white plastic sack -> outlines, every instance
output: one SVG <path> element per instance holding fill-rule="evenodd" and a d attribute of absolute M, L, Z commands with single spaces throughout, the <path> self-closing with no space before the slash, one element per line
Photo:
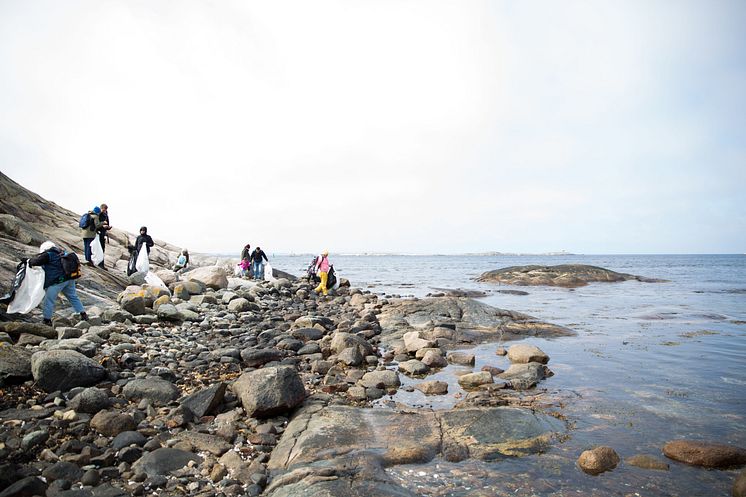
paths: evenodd
<path fill-rule="evenodd" d="M 43 299 L 45 294 L 44 285 L 45 273 L 41 267 L 30 267 L 27 262 L 25 277 L 8 307 L 7 313 L 19 313 L 26 314 L 39 305 Z"/>
<path fill-rule="evenodd" d="M 104 252 L 102 247 L 98 236 L 95 236 L 91 243 L 92 262 L 97 266 L 104 261 Z"/>
<path fill-rule="evenodd" d="M 147 273 L 149 270 L 149 260 L 148 255 L 147 248 L 144 243 L 140 249 L 137 257 L 136 264 L 136 268 L 137 272 Z"/>
<path fill-rule="evenodd" d="M 148 285 L 160 287 L 168 289 L 167 285 L 154 273 L 149 271 L 148 272 L 145 277 L 145 281 Z"/>
<path fill-rule="evenodd" d="M 277 280 L 273 275 L 273 271 L 272 266 L 268 263 L 266 263 L 264 267 L 264 278 L 266 281 L 273 282 Z"/>
<path fill-rule="evenodd" d="M 234 276 L 239 277 L 243 276 L 243 270 L 240 264 L 237 264 L 234 269 Z"/>

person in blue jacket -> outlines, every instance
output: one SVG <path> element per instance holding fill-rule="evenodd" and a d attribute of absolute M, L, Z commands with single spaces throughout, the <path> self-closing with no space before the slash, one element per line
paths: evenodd
<path fill-rule="evenodd" d="M 70 303 L 75 311 L 80 314 L 81 320 L 88 320 L 88 317 L 76 291 L 76 280 L 67 278 L 63 269 L 61 257 L 65 253 L 50 241 L 46 241 L 40 247 L 40 254 L 28 260 L 29 266 L 42 266 L 45 273 L 45 279 L 44 283 L 45 295 L 43 302 L 43 323 L 49 326 L 53 325 L 51 319 L 54 313 L 55 303 L 58 295 L 61 291 Z"/>

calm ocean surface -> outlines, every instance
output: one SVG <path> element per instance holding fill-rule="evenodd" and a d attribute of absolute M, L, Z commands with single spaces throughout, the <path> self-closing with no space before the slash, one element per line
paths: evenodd
<path fill-rule="evenodd" d="M 570 423 L 569 440 L 557 444 L 544 455 L 453 465 L 440 460 L 423 466 L 397 467 L 389 472 L 422 495 L 672 495 L 728 495 L 737 471 L 722 471 L 688 467 L 671 461 L 671 471 L 644 470 L 621 464 L 615 471 L 596 477 L 585 475 L 574 464 L 581 451 L 599 444 L 612 446 L 622 459 L 638 453 L 663 457 L 660 450 L 667 441 L 682 437 L 746 446 L 746 255 L 476 256 L 331 256 L 338 274 L 349 279 L 354 286 L 379 294 L 423 297 L 435 287 L 485 290 L 518 289 L 530 292 L 526 297 L 493 293 L 479 300 L 496 307 L 522 312 L 575 330 L 578 336 L 551 340 L 527 339 L 548 353 L 554 376 L 540 384 L 541 388 L 564 393 L 568 399 L 562 410 Z M 647 277 L 666 279 L 669 283 L 642 283 L 635 281 L 612 284 L 595 283 L 575 290 L 546 287 L 515 287 L 473 282 L 481 273 L 507 266 L 532 264 L 553 265 L 566 263 L 587 264 Z M 446 397 L 434 398 L 415 393 L 401 393 L 394 401 L 446 409 L 454 403 L 455 385 Z M 496 343 L 471 349 L 477 354 L 476 370 L 487 364 L 507 369 L 507 358 L 495 356 Z M 298 275 L 308 266 L 309 256 L 277 256 L 270 261 L 275 267 Z M 451 366 L 428 379 L 442 379 L 456 384 Z"/>

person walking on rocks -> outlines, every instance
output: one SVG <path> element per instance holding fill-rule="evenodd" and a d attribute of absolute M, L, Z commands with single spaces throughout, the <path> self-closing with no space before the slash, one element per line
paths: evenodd
<path fill-rule="evenodd" d="M 88 317 L 76 291 L 76 284 L 75 279 L 68 279 L 62 264 L 62 258 L 64 251 L 60 249 L 51 241 L 46 241 L 41 244 L 39 254 L 28 261 L 29 266 L 42 266 L 45 274 L 44 286 L 45 292 L 43 303 L 43 320 L 44 324 L 51 326 L 56 300 L 59 293 L 63 293 L 72 306 L 75 312 L 79 313 L 82 320 L 88 320 Z"/>
<path fill-rule="evenodd" d="M 328 295 L 327 283 L 328 279 L 328 274 L 330 266 L 328 258 L 328 250 L 324 250 L 321 254 L 317 259 L 315 269 L 320 278 L 320 283 L 314 290 L 315 293 L 323 292 L 323 295 Z"/>
<path fill-rule="evenodd" d="M 108 215 L 108 205 L 103 202 L 100 206 L 100 211 L 99 218 L 101 222 L 101 227 L 97 231 L 99 239 L 103 252 L 105 252 L 106 245 L 106 241 L 108 238 L 108 232 L 111 228 Z M 98 266 L 106 271 L 104 260 Z"/>
<path fill-rule="evenodd" d="M 263 260 L 268 261 L 266 255 L 258 245 L 251 255 L 252 268 L 253 274 L 253 279 L 258 280 L 263 279 L 264 268 L 264 264 Z"/>
<path fill-rule="evenodd" d="M 97 206 L 94 209 L 88 212 L 89 220 L 87 225 L 82 230 L 82 236 L 84 244 L 84 257 L 87 262 L 87 265 L 93 267 L 91 245 L 92 241 L 97 235 L 97 231 L 101 228 L 102 224 L 100 218 L 101 208 Z"/>

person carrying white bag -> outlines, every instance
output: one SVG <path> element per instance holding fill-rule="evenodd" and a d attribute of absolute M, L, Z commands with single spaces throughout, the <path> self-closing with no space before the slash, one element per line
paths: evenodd
<path fill-rule="evenodd" d="M 46 241 L 40 247 L 40 254 L 29 260 L 28 264 L 31 268 L 41 266 L 44 271 L 43 323 L 52 326 L 51 318 L 54 312 L 55 302 L 58 295 L 61 291 L 70 303 L 75 311 L 80 314 L 81 320 L 89 320 L 82 303 L 77 295 L 75 279 L 80 277 L 80 265 L 76 253 L 68 253 L 60 249 L 51 241 Z"/>
<path fill-rule="evenodd" d="M 135 267 L 138 272 L 147 273 L 149 270 L 149 256 L 150 248 L 154 246 L 154 241 L 147 233 L 147 227 L 144 226 L 140 228 L 140 235 L 136 238 L 135 249 L 137 254 Z M 142 250 L 144 246 L 145 250 Z"/>

